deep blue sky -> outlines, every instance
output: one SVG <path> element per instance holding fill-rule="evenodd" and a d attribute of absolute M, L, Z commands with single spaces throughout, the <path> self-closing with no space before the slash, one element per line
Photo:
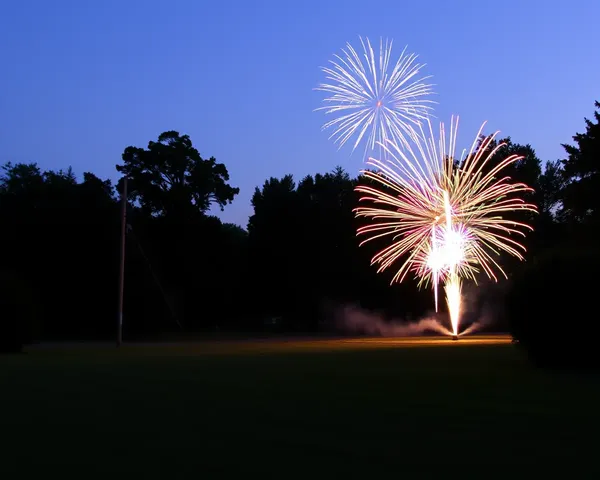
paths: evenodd
<path fill-rule="evenodd" d="M 424 72 L 434 75 L 438 102 L 435 115 L 446 122 L 453 113 L 461 114 L 460 145 L 469 144 L 484 119 L 490 121 L 488 131 L 499 129 L 519 143 L 531 143 L 543 161 L 563 157 L 561 142 L 569 142 L 573 133 L 583 130 L 583 117 L 593 115 L 593 101 L 600 98 L 600 68 L 597 33 L 600 4 L 597 0 L 547 1 L 542 0 L 466 1 L 300 1 L 106 0 L 95 2 L 84 0 L 2 2 L 0 21 L 0 162 L 38 162 L 42 168 L 67 168 L 70 164 L 78 175 L 90 170 L 102 177 L 116 179 L 115 165 L 127 145 L 144 146 L 167 129 L 189 134 L 203 157 L 214 156 L 228 167 L 232 184 L 242 188 L 239 197 L 219 215 L 222 219 L 246 226 L 252 192 L 269 177 L 293 173 L 297 179 L 309 173 L 329 171 L 339 164 L 355 174 L 363 162 L 359 150 L 351 158 L 349 147 L 338 151 L 320 128 L 325 115 L 314 111 L 323 96 L 312 90 L 323 78 L 319 69 L 349 41 L 356 46 L 359 34 L 377 40 L 381 36 L 394 38 L 396 53 L 406 44 L 428 65 Z"/>

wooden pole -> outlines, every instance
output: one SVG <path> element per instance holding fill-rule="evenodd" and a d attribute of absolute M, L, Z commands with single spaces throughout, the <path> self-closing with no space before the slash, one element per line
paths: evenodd
<path fill-rule="evenodd" d="M 117 327 L 117 340 L 116 344 L 118 348 L 122 343 L 123 310 L 124 300 L 125 261 L 126 232 L 127 228 L 126 213 L 127 215 L 127 178 L 125 175 L 123 183 L 123 189 L 121 199 L 121 234 L 120 257 L 119 286 L 118 324 Z"/>

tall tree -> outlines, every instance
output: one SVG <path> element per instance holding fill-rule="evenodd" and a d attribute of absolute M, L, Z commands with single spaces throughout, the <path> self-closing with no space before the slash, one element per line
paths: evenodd
<path fill-rule="evenodd" d="M 536 197 L 539 210 L 541 215 L 546 215 L 555 218 L 557 211 L 560 207 L 561 197 L 565 182 L 561 161 L 547 161 L 545 165 L 544 171 L 539 177 Z"/>
<path fill-rule="evenodd" d="M 256 188 L 251 201 L 255 213 L 249 217 L 248 227 L 250 255 L 249 260 L 249 271 L 253 272 L 249 287 L 254 290 L 252 310 L 257 314 L 278 315 L 286 314 L 294 294 L 294 282 L 297 276 L 292 265 L 298 265 L 295 255 L 305 250 L 297 250 L 301 244 L 299 238 L 303 233 L 302 217 L 296 191 L 296 184 L 291 174 L 279 179 L 272 177 L 264 182 L 262 188 Z"/>
<path fill-rule="evenodd" d="M 319 318 L 326 319 L 324 308 L 358 302 L 365 307 L 385 310 L 403 318 L 410 311 L 417 312 L 421 307 L 420 296 L 415 294 L 413 285 L 389 286 L 390 275 L 376 273 L 376 269 L 370 265 L 370 259 L 378 245 L 368 245 L 359 249 L 356 230 L 361 221 L 354 218 L 353 210 L 357 204 L 357 194 L 354 190 L 358 180 L 352 178 L 340 167 L 328 173 L 306 176 L 296 185 L 291 175 L 266 181 L 261 190 L 257 187 L 253 199 L 254 212 L 249 223 L 249 259 L 252 273 L 255 305 L 259 312 L 272 315 L 282 315 L 297 329 L 315 329 Z"/>
<path fill-rule="evenodd" d="M 188 135 L 181 135 L 175 131 L 169 131 L 161 134 L 156 142 L 150 141 L 147 149 L 130 146 L 125 149 L 122 157 L 124 165 L 116 165 L 117 171 L 126 175 L 129 181 L 128 188 L 132 199 L 139 202 L 143 210 L 153 215 L 185 217 L 195 213 L 205 213 L 214 202 L 223 209 L 239 193 L 239 189 L 228 185 L 229 175 L 224 164 L 218 163 L 214 157 L 203 159 L 196 148 L 194 148 Z"/>
<path fill-rule="evenodd" d="M 598 224 L 600 219 L 600 176 L 600 111 L 594 112 L 595 123 L 585 117 L 586 129 L 585 133 L 578 133 L 572 137 L 576 145 L 562 144 L 568 156 L 562 161 L 565 183 L 562 195 L 562 214 L 565 219 L 578 223 L 590 224 Z M 595 108 L 600 110 L 600 102 L 596 101 Z"/>

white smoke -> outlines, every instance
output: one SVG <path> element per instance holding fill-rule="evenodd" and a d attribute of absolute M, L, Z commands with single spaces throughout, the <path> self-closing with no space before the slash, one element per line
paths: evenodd
<path fill-rule="evenodd" d="M 387 337 L 410 336 L 421 335 L 428 332 L 434 332 L 446 335 L 451 335 L 451 332 L 434 318 L 425 318 L 416 322 L 396 321 L 398 320 L 388 321 L 383 320 L 382 316 L 355 306 L 346 306 L 340 308 L 336 313 L 336 326 L 340 329 L 349 333 L 362 334 Z"/>

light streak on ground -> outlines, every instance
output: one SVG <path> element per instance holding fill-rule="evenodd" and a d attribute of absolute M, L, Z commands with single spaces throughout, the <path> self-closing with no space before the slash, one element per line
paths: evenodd
<path fill-rule="evenodd" d="M 78 343 L 44 344 L 28 346 L 26 351 L 32 353 L 50 353 L 61 355 L 87 351 L 92 352 L 109 352 L 113 355 L 173 355 L 177 356 L 202 355 L 271 354 L 352 351 L 428 347 L 446 347 L 451 348 L 461 346 L 508 345 L 512 340 L 509 335 L 499 334 L 473 335 L 466 337 L 461 336 L 459 341 L 453 342 L 450 337 L 428 336 L 400 337 L 365 337 L 319 338 L 312 337 L 296 338 L 221 340 L 211 340 L 190 342 L 138 343 L 124 343 L 120 349 L 115 349 L 114 343 L 96 343 L 86 344 Z"/>

